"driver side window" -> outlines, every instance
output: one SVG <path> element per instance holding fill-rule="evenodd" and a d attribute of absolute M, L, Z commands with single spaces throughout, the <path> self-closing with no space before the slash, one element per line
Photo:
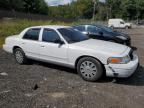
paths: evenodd
<path fill-rule="evenodd" d="M 56 33 L 57 32 L 51 29 L 45 29 L 43 30 L 42 41 L 45 42 L 58 43 L 58 42 L 60 39 L 59 35 Z"/>
<path fill-rule="evenodd" d="M 82 32 L 85 31 L 85 26 L 82 25 L 74 27 L 76 29 Z"/>
<path fill-rule="evenodd" d="M 120 24 L 124 24 L 125 23 L 121 21 Z"/>
<path fill-rule="evenodd" d="M 95 26 L 88 26 L 87 29 L 88 32 L 93 33 L 98 33 L 99 31 L 97 27 Z"/>

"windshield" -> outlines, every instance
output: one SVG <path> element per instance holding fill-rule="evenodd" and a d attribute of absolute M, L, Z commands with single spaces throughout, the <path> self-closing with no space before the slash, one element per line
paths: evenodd
<path fill-rule="evenodd" d="M 73 43 L 82 41 L 90 39 L 88 38 L 89 37 L 76 30 L 72 28 L 60 28 L 62 29 L 58 29 L 58 30 L 64 38 L 68 43 Z"/>

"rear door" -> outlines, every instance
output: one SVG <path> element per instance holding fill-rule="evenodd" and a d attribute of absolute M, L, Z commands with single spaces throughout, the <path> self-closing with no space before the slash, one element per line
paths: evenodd
<path fill-rule="evenodd" d="M 41 28 L 30 28 L 32 29 L 28 29 L 23 36 L 21 42 L 20 43 L 22 48 L 27 56 L 37 58 L 39 58 L 39 49 L 40 51 L 39 46 L 39 37 L 41 30 Z"/>

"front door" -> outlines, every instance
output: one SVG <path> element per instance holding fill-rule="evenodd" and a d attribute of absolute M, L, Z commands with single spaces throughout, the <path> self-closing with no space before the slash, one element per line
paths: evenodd
<path fill-rule="evenodd" d="M 51 29 L 43 29 L 42 38 L 41 42 L 40 43 L 40 52 L 39 52 L 41 56 L 42 59 L 54 62 L 67 63 L 68 59 L 67 56 L 67 52 L 68 46 L 66 44 L 62 44 L 58 43 L 62 40 L 61 39 L 60 37 L 55 30 Z"/>

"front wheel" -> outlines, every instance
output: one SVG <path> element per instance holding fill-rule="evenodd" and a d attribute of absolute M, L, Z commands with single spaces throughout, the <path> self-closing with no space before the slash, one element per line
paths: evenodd
<path fill-rule="evenodd" d="M 17 48 L 14 50 L 14 54 L 16 62 L 20 64 L 26 64 L 27 63 L 27 59 L 24 52 L 21 48 Z"/>
<path fill-rule="evenodd" d="M 77 71 L 82 78 L 87 81 L 96 81 L 101 78 L 103 73 L 103 69 L 101 63 L 95 59 L 91 57 L 85 57 L 81 59 L 78 61 L 77 67 Z"/>

